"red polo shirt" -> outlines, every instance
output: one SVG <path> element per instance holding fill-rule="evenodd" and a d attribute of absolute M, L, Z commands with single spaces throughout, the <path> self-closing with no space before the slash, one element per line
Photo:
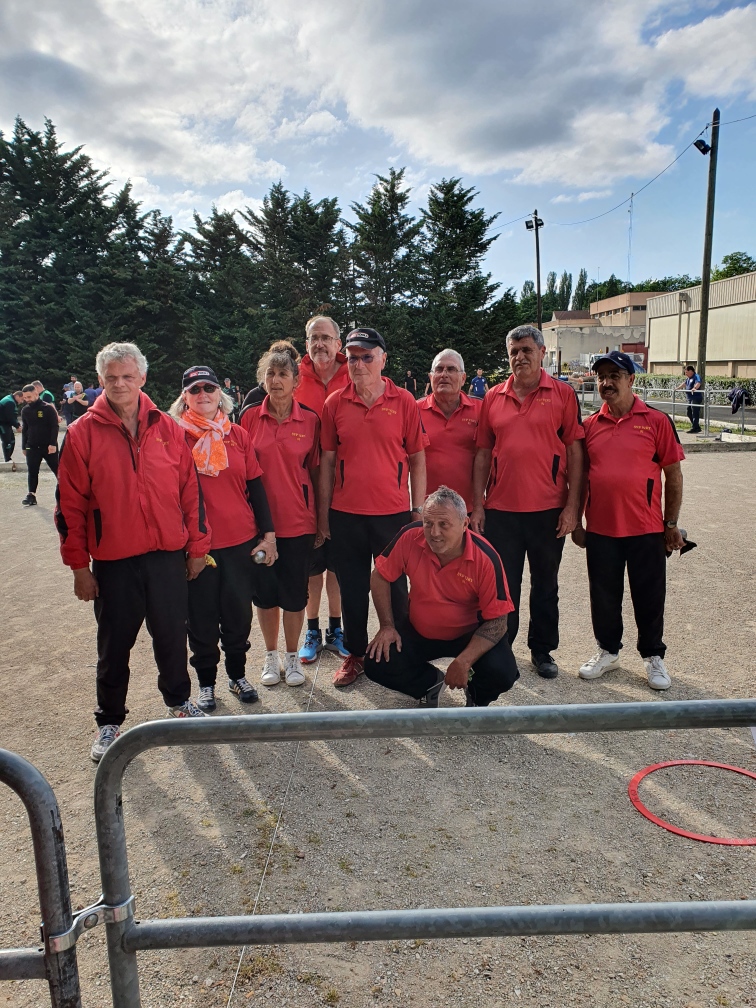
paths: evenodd
<path fill-rule="evenodd" d="M 254 448 L 247 432 L 235 424 L 231 424 L 231 430 L 224 438 L 224 445 L 227 451 L 228 467 L 214 476 L 199 473 L 199 480 L 212 533 L 211 540 L 211 549 L 220 549 L 241 544 L 255 537 L 258 531 L 254 515 L 247 496 L 246 482 L 261 476 L 262 472 Z M 188 431 L 184 431 L 191 449 L 196 442 L 196 438 Z"/>
<path fill-rule="evenodd" d="M 566 447 L 584 437 L 577 397 L 570 385 L 553 378 L 542 369 L 538 387 L 521 402 L 513 390 L 513 376 L 486 392 L 480 416 L 477 437 L 477 448 L 493 449 L 492 463 L 485 504 L 486 508 L 516 512 L 531 512 L 564 507 L 567 500 Z"/>
<path fill-rule="evenodd" d="M 599 411 L 585 419 L 585 442 L 588 461 L 588 494 L 585 514 L 588 531 L 610 537 L 623 537 L 662 532 L 664 528 L 662 505 L 662 469 L 685 458 L 673 421 L 668 415 L 644 403 L 636 395 L 631 410 L 620 418 L 613 417 L 604 402 Z"/>
<path fill-rule="evenodd" d="M 461 556 L 442 567 L 438 558 L 429 547 L 424 536 L 422 522 L 415 522 L 404 527 L 375 561 L 376 570 L 388 581 L 392 582 L 406 573 L 410 580 L 409 615 L 411 624 L 420 635 L 430 639 L 453 640 L 476 629 L 482 621 L 492 620 L 513 611 L 502 561 L 488 541 L 469 530 L 465 532 L 464 548 Z"/>
<path fill-rule="evenodd" d="M 323 450 L 336 452 L 336 471 L 332 507 L 336 510 L 358 514 L 380 515 L 407 512 L 410 508 L 408 483 L 409 471 L 408 457 L 426 448 L 429 442 L 422 426 L 415 399 L 408 391 L 398 388 L 390 379 L 384 379 L 385 385 L 383 393 L 369 409 L 358 396 L 352 382 L 327 398 L 322 415 L 321 446 Z"/>
<path fill-rule="evenodd" d="M 263 470 L 263 480 L 277 537 L 287 538 L 316 533 L 315 493 L 309 470 L 319 465 L 319 433 L 320 423 L 314 411 L 294 401 L 290 416 L 281 423 L 269 412 L 267 395 L 262 403 L 247 410 L 241 418 L 241 425 L 248 431 Z"/>
<path fill-rule="evenodd" d="M 301 382 L 294 391 L 294 398 L 302 404 L 307 406 L 321 416 L 326 398 L 331 394 L 345 387 L 349 382 L 348 366 L 345 355 L 339 351 L 336 358 L 339 368 L 326 387 L 315 371 L 313 363 L 308 353 L 301 359 L 299 373 Z"/>
<path fill-rule="evenodd" d="M 476 449 L 476 438 L 479 416 L 482 405 L 481 399 L 474 399 L 461 392 L 459 406 L 448 420 L 437 404 L 432 393 L 418 401 L 423 425 L 431 443 L 426 450 L 427 494 L 433 493 L 442 484 L 454 489 L 464 498 L 468 512 L 472 510 L 472 472 Z"/>

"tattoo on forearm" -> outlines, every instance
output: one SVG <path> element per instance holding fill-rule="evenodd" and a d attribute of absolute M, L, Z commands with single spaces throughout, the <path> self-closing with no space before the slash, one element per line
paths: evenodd
<path fill-rule="evenodd" d="M 496 619 L 485 622 L 475 631 L 474 636 L 478 636 L 495 644 L 499 642 L 507 632 L 508 626 L 508 616 L 503 616 Z"/>

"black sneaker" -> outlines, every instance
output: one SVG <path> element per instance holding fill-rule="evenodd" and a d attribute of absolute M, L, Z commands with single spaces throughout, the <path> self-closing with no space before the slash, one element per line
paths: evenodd
<path fill-rule="evenodd" d="M 557 677 L 558 673 L 558 667 L 549 653 L 531 653 L 531 661 L 539 676 L 546 679 L 553 679 Z"/>
<path fill-rule="evenodd" d="M 29 493 L 22 501 L 23 506 L 32 506 L 37 505 L 36 495 Z"/>
<path fill-rule="evenodd" d="M 236 680 L 228 679 L 229 690 L 236 695 L 241 702 L 246 703 L 254 703 L 259 699 L 257 690 L 243 677 Z"/>
<path fill-rule="evenodd" d="M 214 686 L 205 686 L 199 688 L 197 706 L 202 710 L 208 712 L 216 709 L 215 691 Z"/>

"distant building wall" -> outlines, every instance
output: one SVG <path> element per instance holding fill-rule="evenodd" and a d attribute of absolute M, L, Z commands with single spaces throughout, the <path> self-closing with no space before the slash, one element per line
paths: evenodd
<path fill-rule="evenodd" d="M 630 326 L 606 328 L 594 325 L 587 325 L 581 328 L 571 325 L 547 330 L 543 333 L 547 351 L 544 366 L 551 371 L 556 369 L 560 350 L 562 369 L 579 359 L 581 355 L 597 353 L 620 348 L 623 343 L 644 343 L 645 331 L 643 327 Z"/>

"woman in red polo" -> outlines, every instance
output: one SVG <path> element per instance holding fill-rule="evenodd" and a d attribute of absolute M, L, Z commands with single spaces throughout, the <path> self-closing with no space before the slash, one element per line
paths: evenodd
<path fill-rule="evenodd" d="M 263 402 L 244 411 L 241 423 L 250 436 L 263 470 L 263 481 L 270 505 L 277 538 L 278 560 L 272 567 L 260 569 L 257 575 L 254 599 L 267 651 L 261 678 L 262 685 L 272 686 L 280 682 L 282 670 L 288 686 L 300 686 L 305 680 L 297 655 L 307 599 L 309 573 L 317 526 L 315 491 L 319 461 L 320 422 L 317 413 L 295 400 L 293 394 L 299 382 L 299 354 L 290 342 L 278 341 L 260 359 L 257 376 L 267 393 Z M 281 610 L 285 643 L 283 669 L 278 649 Z"/>
<path fill-rule="evenodd" d="M 188 639 L 191 652 L 190 662 L 197 673 L 200 688 L 198 706 L 207 712 L 216 708 L 215 689 L 221 642 L 229 688 L 243 703 L 255 702 L 259 695 L 244 675 L 251 627 L 254 565 L 251 554 L 260 550 L 265 553 L 267 565 L 276 560 L 276 540 L 259 464 L 249 436 L 228 418 L 235 404 L 221 389 L 215 374 L 209 367 L 191 367 L 184 373 L 181 396 L 172 405 L 170 412 L 185 431 L 199 477 L 211 538 L 210 560 L 199 576 L 189 583 Z"/>

